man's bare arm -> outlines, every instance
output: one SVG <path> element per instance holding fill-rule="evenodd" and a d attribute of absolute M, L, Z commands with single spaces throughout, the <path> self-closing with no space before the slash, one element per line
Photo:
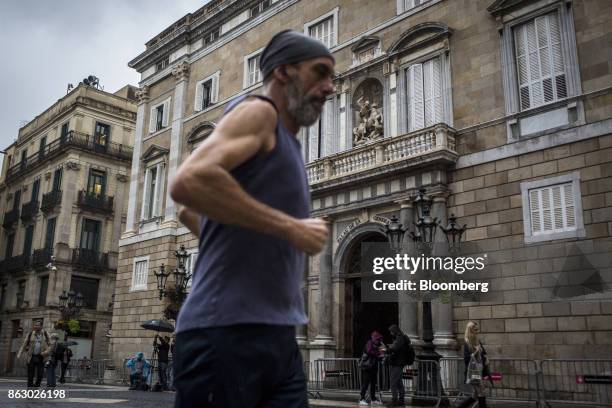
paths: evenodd
<path fill-rule="evenodd" d="M 178 214 L 180 222 L 185 226 L 198 238 L 200 234 L 200 215 L 186 207 L 182 207 L 179 211 L 179 214 Z"/>
<path fill-rule="evenodd" d="M 199 214 L 203 214 L 222 223 L 235 225 L 276 236 L 288 240 L 301 249 L 309 253 L 316 253 L 321 250 L 328 233 L 326 223 L 321 220 L 299 220 L 256 200 L 243 189 L 229 172 L 256 154 L 269 152 L 274 146 L 277 117 L 276 110 L 268 103 L 260 100 L 244 101 L 231 111 L 219 124 L 213 133 L 189 157 L 180 167 L 170 187 L 170 192 L 172 199 Z"/>

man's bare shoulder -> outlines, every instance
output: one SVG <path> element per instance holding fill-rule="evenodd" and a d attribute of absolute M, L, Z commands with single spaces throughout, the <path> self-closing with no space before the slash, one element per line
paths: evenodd
<path fill-rule="evenodd" d="M 219 124 L 219 126 L 229 126 L 233 128 L 239 127 L 243 130 L 248 130 L 252 131 L 273 130 L 277 120 L 277 112 L 271 103 L 257 98 L 249 98 L 236 106 L 227 114 Z"/>

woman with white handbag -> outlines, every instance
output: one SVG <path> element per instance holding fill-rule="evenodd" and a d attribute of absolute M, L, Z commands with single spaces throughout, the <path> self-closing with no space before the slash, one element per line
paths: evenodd
<path fill-rule="evenodd" d="M 464 337 L 465 342 L 464 347 L 465 378 L 467 384 L 471 385 L 473 392 L 472 399 L 468 401 L 472 402 L 477 398 L 479 408 L 487 408 L 486 404 L 484 380 L 484 376 L 483 372 L 487 371 L 487 367 L 488 363 L 486 355 L 486 351 L 482 343 L 479 339 L 480 328 L 476 322 L 470 321 L 466 327 Z"/>

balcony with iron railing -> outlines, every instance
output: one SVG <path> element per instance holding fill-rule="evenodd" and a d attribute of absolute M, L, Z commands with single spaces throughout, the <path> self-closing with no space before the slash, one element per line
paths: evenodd
<path fill-rule="evenodd" d="M 84 270 L 92 272 L 102 272 L 109 269 L 108 253 L 104 253 L 94 250 L 81 248 L 77 248 L 72 250 L 72 265 Z"/>
<path fill-rule="evenodd" d="M 41 248 L 43 249 L 38 249 L 33 252 L 31 264 L 33 268 L 38 270 L 45 269 L 47 265 L 51 262 L 51 257 L 53 254 L 53 248 Z"/>
<path fill-rule="evenodd" d="M 112 142 L 99 143 L 99 139 L 87 134 L 74 131 L 70 131 L 68 134 L 48 144 L 32 155 L 25 160 L 9 168 L 6 174 L 6 181 L 9 182 L 39 167 L 53 157 L 71 148 L 103 155 L 119 160 L 126 161 L 131 161 L 133 151 L 132 147 Z"/>
<path fill-rule="evenodd" d="M 55 207 L 61 203 L 62 195 L 62 190 L 55 190 L 50 192 L 43 195 L 40 208 L 43 213 L 48 213 L 54 210 Z"/>
<path fill-rule="evenodd" d="M 92 211 L 106 213 L 113 213 L 113 207 L 114 197 L 101 194 L 97 194 L 88 192 L 84 190 L 80 190 L 78 196 L 78 200 L 77 202 L 80 207 Z"/>
<path fill-rule="evenodd" d="M 4 272 L 11 273 L 22 271 L 29 267 L 30 262 L 29 256 L 19 255 L 17 256 L 13 256 L 5 259 L 2 264 L 2 269 Z"/>
<path fill-rule="evenodd" d="M 3 219 L 3 224 L 2 224 L 5 229 L 12 227 L 12 225 L 16 223 L 19 219 L 20 212 L 19 209 L 13 209 L 13 210 L 6 212 Z"/>
<path fill-rule="evenodd" d="M 370 177 L 434 163 L 454 163 L 458 157 L 455 151 L 455 130 L 444 124 L 439 124 L 434 126 L 399 136 L 378 139 L 357 147 L 313 161 L 306 166 L 309 184 L 314 191 L 321 188 L 334 187 L 344 184 L 360 182 Z"/>
<path fill-rule="evenodd" d="M 31 201 L 22 205 L 21 214 L 20 218 L 24 221 L 30 220 L 31 219 L 38 213 L 39 209 L 39 202 L 37 201 Z"/>

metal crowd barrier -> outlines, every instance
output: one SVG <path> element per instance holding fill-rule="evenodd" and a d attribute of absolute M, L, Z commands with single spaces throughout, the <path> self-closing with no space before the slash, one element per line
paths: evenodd
<path fill-rule="evenodd" d="M 591 406 L 612 406 L 612 360 L 594 359 L 589 360 L 567 359 L 558 359 L 554 360 L 544 360 L 540 361 L 542 389 L 542 399 L 548 407 L 561 404 L 572 404 L 582 406 L 587 403 Z"/>
<path fill-rule="evenodd" d="M 307 380 L 309 395 L 315 398 L 321 398 L 323 393 L 330 394 L 334 393 L 353 394 L 360 394 L 362 382 L 362 371 L 359 367 L 359 358 L 333 358 L 329 359 L 321 359 L 305 363 L 305 372 Z M 441 386 L 440 367 L 436 361 L 429 361 L 421 360 L 416 362 L 411 366 L 404 368 L 402 380 L 405 388 L 405 398 L 411 398 L 433 403 L 438 407 L 441 401 Z M 379 362 L 377 373 L 377 395 L 382 400 L 384 396 L 390 395 L 390 367 L 383 362 Z M 369 388 L 366 395 L 369 396 Z"/>
<path fill-rule="evenodd" d="M 498 358 L 489 358 L 489 365 L 492 379 L 484 379 L 488 397 L 496 400 L 519 401 L 523 403 L 530 402 L 538 405 L 539 397 L 539 384 L 537 378 L 539 369 L 536 361 L 524 359 Z M 444 357 L 440 361 L 443 388 L 446 394 L 451 397 L 472 394 L 472 388 L 465 383 L 465 366 L 463 358 Z"/>

